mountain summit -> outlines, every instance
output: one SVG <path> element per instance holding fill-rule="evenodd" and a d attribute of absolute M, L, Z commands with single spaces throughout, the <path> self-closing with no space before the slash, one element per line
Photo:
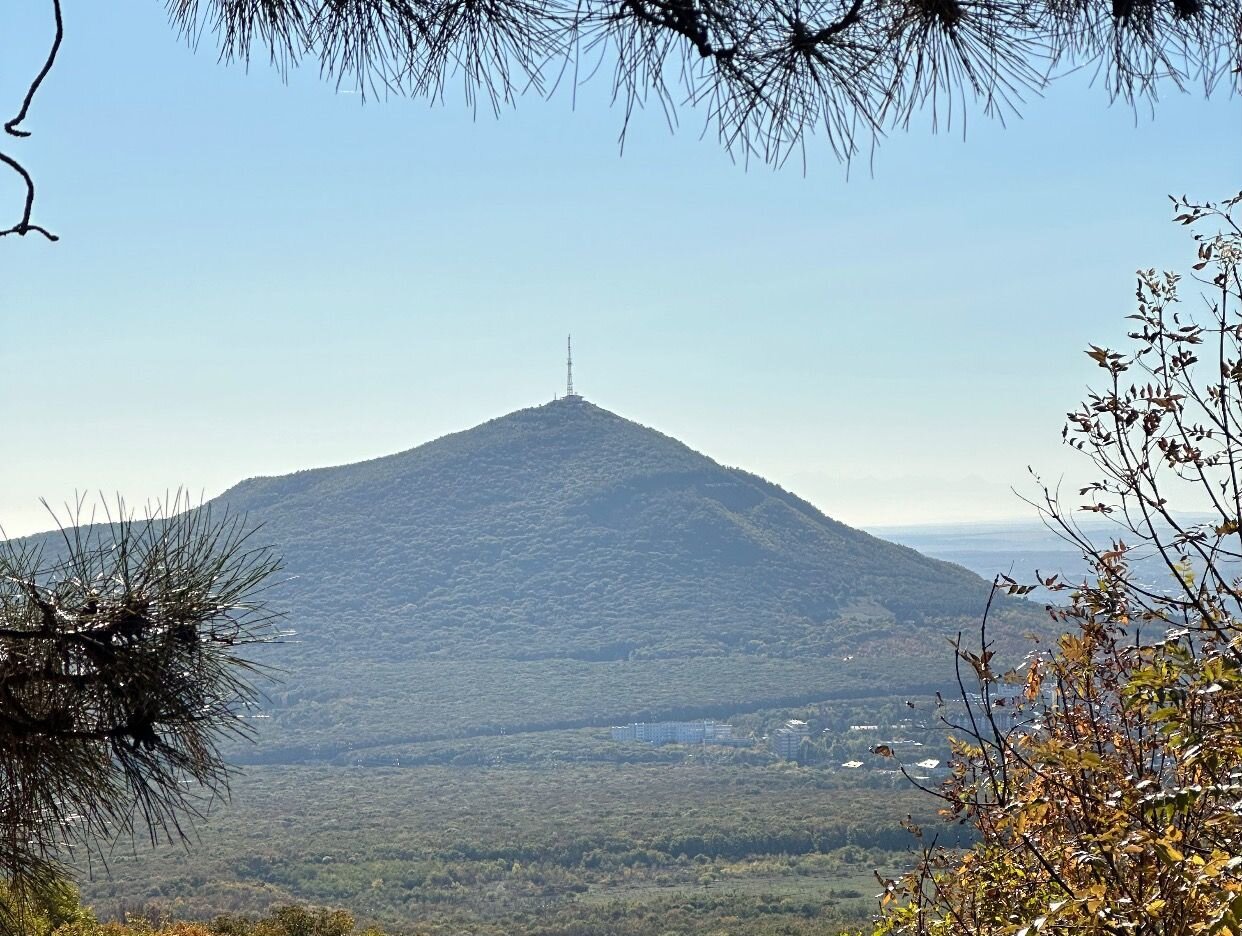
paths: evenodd
<path fill-rule="evenodd" d="M 264 524 L 264 538 L 279 544 L 293 577 L 286 594 L 298 638 L 279 650 L 288 681 L 275 691 L 265 750 L 309 756 L 456 735 L 743 707 L 796 698 L 874 692 L 868 684 L 884 679 L 894 692 L 928 683 L 952 656 L 938 637 L 978 618 L 988 585 L 963 568 L 935 560 L 836 522 L 805 501 L 757 476 L 721 465 L 667 436 L 572 397 L 519 411 L 401 453 L 361 463 L 244 481 L 218 499 Z"/>

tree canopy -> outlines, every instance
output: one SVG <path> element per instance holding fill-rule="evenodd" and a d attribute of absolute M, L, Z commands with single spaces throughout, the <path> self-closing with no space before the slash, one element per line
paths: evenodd
<path fill-rule="evenodd" d="M 1198 82 L 1209 93 L 1237 64 L 1242 10 L 1234 0 L 669 0 L 375 0 L 345 3 L 320 0 L 168 0 L 168 8 L 175 26 L 195 40 L 205 32 L 217 38 L 223 58 L 248 61 L 256 51 L 284 67 L 309 58 L 329 77 L 366 91 L 379 88 L 440 99 L 451 81 L 461 81 L 468 95 L 498 109 L 526 91 L 549 92 L 607 69 L 626 112 L 651 98 L 670 111 L 683 104 L 702 105 L 725 147 L 742 156 L 779 163 L 817 127 L 835 151 L 846 158 L 883 127 L 903 123 L 921 107 L 951 108 L 955 99 L 971 99 L 1002 115 L 1060 71 L 1085 65 L 1101 69 L 1106 93 L 1128 99 L 1151 94 L 1163 79 L 1183 87 Z"/>

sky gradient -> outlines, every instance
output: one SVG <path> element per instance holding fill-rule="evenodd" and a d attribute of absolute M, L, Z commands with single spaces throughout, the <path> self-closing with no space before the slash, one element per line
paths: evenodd
<path fill-rule="evenodd" d="M 1058 84 L 1005 127 L 972 113 L 966 133 L 932 135 L 922 121 L 847 170 L 813 139 L 806 169 L 735 165 L 690 111 L 671 135 L 658 112 L 639 115 L 621 154 L 605 83 L 546 102 L 530 97 L 499 119 L 473 115 L 457 101 L 358 100 L 303 70 L 284 82 L 266 66 L 222 67 L 208 44 L 194 53 L 174 37 L 157 2 L 109 4 L 67 0 L 65 47 L 26 124 L 35 137 L 13 145 L 40 185 L 35 219 L 63 235 L 60 243 L 0 239 L 0 390 L 3 394 L 0 523 L 11 536 L 49 526 L 38 499 L 61 503 L 79 490 L 121 492 L 137 503 L 181 485 L 210 497 L 246 477 L 344 463 L 404 449 L 563 392 L 565 333 L 574 332 L 576 385 L 589 400 L 794 490 L 836 518 L 863 526 L 1030 516 L 1009 487 L 1027 489 L 1027 464 L 1052 477 L 1075 467 L 1059 440 L 1064 415 L 1095 376 L 1084 346 L 1122 342 L 1136 267 L 1187 267 L 1189 238 L 1170 223 L 1168 192 L 1214 199 L 1242 189 L 1242 102 L 1167 92 L 1153 114 L 1110 105 L 1084 74 Z M 45 4 L 29 2 L 0 11 L 0 100 L 16 102 L 51 33 Z M 0 209 L 16 210 L 21 190 L 0 177 Z"/>

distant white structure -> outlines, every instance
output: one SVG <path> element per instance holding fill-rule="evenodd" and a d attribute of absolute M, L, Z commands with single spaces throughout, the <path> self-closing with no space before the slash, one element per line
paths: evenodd
<path fill-rule="evenodd" d="M 633 723 L 611 727 L 611 739 L 618 742 L 639 741 L 651 744 L 704 744 L 717 743 L 730 744 L 735 742 L 732 725 L 711 720 L 684 722 Z"/>

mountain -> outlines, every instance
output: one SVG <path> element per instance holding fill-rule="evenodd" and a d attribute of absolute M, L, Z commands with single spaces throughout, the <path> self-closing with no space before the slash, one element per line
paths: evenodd
<path fill-rule="evenodd" d="M 279 545 L 291 577 L 279 596 L 298 635 L 264 658 L 285 672 L 271 691 L 260 747 L 247 756 L 271 760 L 397 756 L 402 746 L 433 739 L 672 716 L 705 715 L 798 701 L 925 689 L 946 679 L 952 656 L 941 636 L 976 626 L 989 586 L 972 572 L 840 524 L 791 493 L 744 471 L 722 466 L 678 441 L 575 397 L 513 413 L 399 454 L 356 464 L 244 481 L 217 500 L 263 525 L 263 538 Z M 1014 602 L 1000 613 L 1014 628 L 1031 626 L 1035 615 Z"/>

